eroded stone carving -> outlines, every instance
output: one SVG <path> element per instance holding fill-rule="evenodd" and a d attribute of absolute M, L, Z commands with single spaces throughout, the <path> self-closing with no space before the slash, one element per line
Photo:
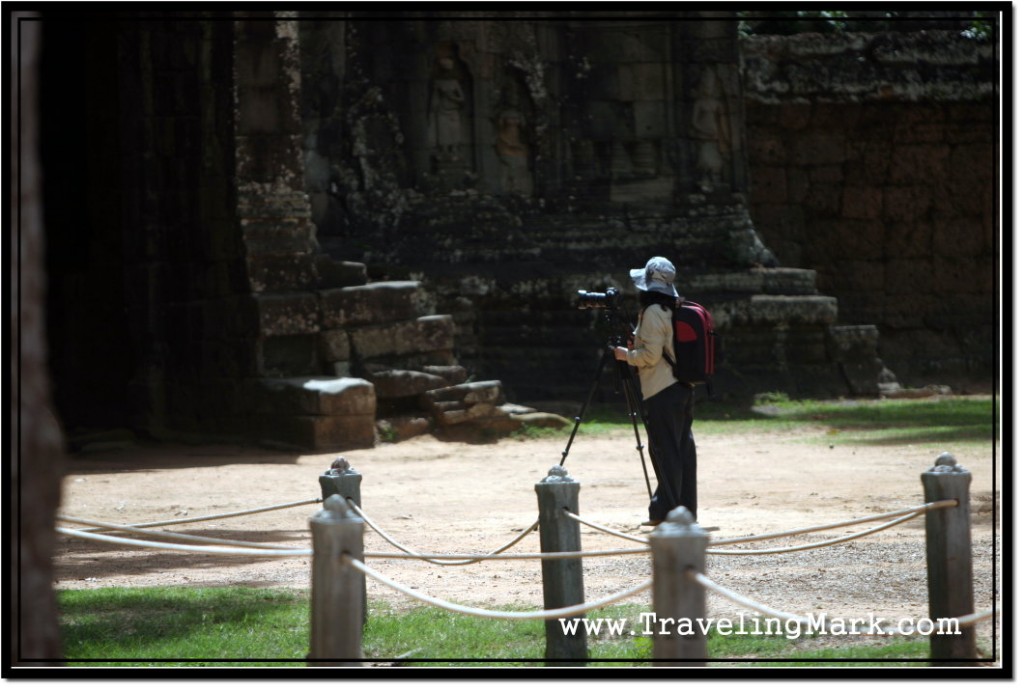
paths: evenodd
<path fill-rule="evenodd" d="M 460 156 L 459 148 L 462 142 L 462 113 L 465 103 L 465 95 L 456 74 L 454 58 L 443 54 L 438 60 L 438 72 L 432 86 L 428 125 L 428 143 L 437 155 L 445 157 L 449 160 L 457 160 Z"/>
<path fill-rule="evenodd" d="M 731 143 L 731 135 L 728 112 L 721 86 L 713 68 L 709 66 L 703 69 L 691 120 L 692 134 L 696 143 L 696 167 L 698 175 L 697 183 L 701 191 L 707 193 L 713 191 L 723 180 L 727 161 L 730 157 Z"/>

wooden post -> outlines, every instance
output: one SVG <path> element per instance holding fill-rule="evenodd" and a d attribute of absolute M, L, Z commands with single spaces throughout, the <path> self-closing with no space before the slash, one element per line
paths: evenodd
<path fill-rule="evenodd" d="M 310 519 L 313 546 L 311 612 L 311 643 L 309 661 L 310 666 L 361 666 L 365 578 L 362 573 L 344 562 L 343 555 L 362 561 L 364 555 L 363 540 L 364 521 L 350 509 L 346 500 L 339 495 L 333 495 L 324 501 L 324 508 Z"/>
<path fill-rule="evenodd" d="M 362 477 L 343 456 L 338 456 L 332 463 L 331 468 L 318 477 L 324 502 L 332 495 L 337 495 L 344 499 L 352 501 L 361 508 L 361 481 Z M 363 622 L 365 626 L 368 615 L 366 605 L 367 600 L 366 593 L 365 579 L 364 577 L 363 594 Z"/>
<path fill-rule="evenodd" d="M 686 576 L 687 570 L 705 573 L 708 535 L 694 520 L 690 511 L 681 506 L 670 512 L 667 518 L 650 535 L 653 569 L 653 606 L 655 618 L 650 627 L 653 643 L 654 666 L 704 666 L 707 655 L 706 635 L 699 628 L 706 616 L 706 593 L 702 586 Z"/>
<path fill-rule="evenodd" d="M 357 505 L 361 507 L 361 501 L 360 486 L 362 477 L 343 456 L 338 456 L 332 463 L 331 468 L 319 477 L 323 501 L 332 495 L 337 494 L 346 499 L 350 499 Z"/>
<path fill-rule="evenodd" d="M 577 522 L 566 516 L 566 510 L 578 515 L 579 509 L 579 485 L 562 465 L 550 468 L 548 476 L 534 486 L 538 495 L 540 545 L 543 552 L 573 552 L 581 550 L 580 528 Z M 582 559 L 542 559 L 542 572 L 545 609 L 554 609 L 584 603 Z M 564 634 L 559 620 L 553 619 L 545 621 L 547 666 L 566 665 L 568 660 L 585 661 L 587 657 L 587 641 L 585 628 L 579 625 L 575 633 Z"/>
<path fill-rule="evenodd" d="M 974 613 L 970 502 L 971 473 L 958 463 L 952 454 L 944 453 L 936 458 L 934 466 L 921 475 L 926 503 L 950 499 L 957 500 L 958 506 L 930 511 L 925 516 L 927 565 L 929 600 L 929 616 L 934 624 L 945 618 L 954 618 Z M 960 665 L 977 659 L 976 636 L 975 627 L 962 627 L 959 634 L 943 634 L 939 628 L 930 635 L 931 664 L 935 666 Z"/>

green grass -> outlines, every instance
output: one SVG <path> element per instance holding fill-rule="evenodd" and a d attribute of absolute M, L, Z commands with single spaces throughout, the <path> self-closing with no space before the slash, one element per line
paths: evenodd
<path fill-rule="evenodd" d="M 827 433 L 824 440 L 819 433 L 810 435 L 809 441 L 821 441 L 832 444 L 889 445 L 919 443 L 991 444 L 995 435 L 994 398 L 970 397 L 937 397 L 932 399 L 896 400 L 789 401 L 784 399 L 758 400 L 744 411 L 736 411 L 710 402 L 703 411 L 704 433 L 734 433 L 741 430 L 758 431 L 809 429 Z M 701 422 L 694 424 L 701 431 Z"/>
<path fill-rule="evenodd" d="M 744 433 L 796 432 L 807 431 L 800 440 L 807 443 L 865 445 L 896 445 L 920 443 L 945 444 L 952 443 L 981 446 L 992 445 L 995 433 L 995 399 L 983 397 L 941 397 L 911 400 L 790 400 L 782 394 L 762 396 L 752 402 L 743 403 L 700 400 L 696 403 L 694 430 L 697 435 L 718 435 Z M 579 429 L 578 435 L 595 435 L 632 430 L 632 423 L 623 404 L 596 404 L 589 408 Z M 518 435 L 525 439 L 567 436 L 572 429 L 545 429 L 527 428 Z"/>
<path fill-rule="evenodd" d="M 65 654 L 71 666 L 304 666 L 309 644 L 308 592 L 246 588 L 174 588 L 120 588 L 59 592 Z M 366 659 L 398 661 L 405 666 L 510 666 L 543 664 L 545 637 L 543 621 L 501 621 L 461 615 L 430 607 L 398 610 L 385 603 L 371 603 L 363 643 Z M 913 664 L 926 658 L 929 650 L 924 639 L 912 639 L 883 646 L 864 646 L 833 649 L 813 645 L 817 637 L 805 635 L 793 640 L 781 635 L 720 635 L 713 631 L 708 640 L 709 657 L 723 660 L 710 665 L 765 664 L 794 665 L 833 665 L 866 658 Z M 641 605 L 607 606 L 589 617 L 628 619 L 626 631 L 620 635 L 590 635 L 588 643 L 590 665 L 649 666 L 653 647 L 649 636 L 628 634 L 630 628 L 642 633 L 640 614 L 649 609 Z"/>
<path fill-rule="evenodd" d="M 308 650 L 309 629 L 308 596 L 297 592 L 243 588 L 117 588 L 59 592 L 59 599 L 65 656 L 69 659 L 135 660 L 146 666 L 150 660 L 170 660 L 191 661 L 235 659 L 278 660 L 303 658 Z"/>

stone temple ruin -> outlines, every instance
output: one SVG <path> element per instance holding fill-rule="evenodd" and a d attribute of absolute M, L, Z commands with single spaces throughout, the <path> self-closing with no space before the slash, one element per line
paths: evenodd
<path fill-rule="evenodd" d="M 782 265 L 751 220 L 748 126 L 736 21 L 718 13 L 636 14 L 600 17 L 577 13 L 489 18 L 385 17 L 328 11 L 314 15 L 261 13 L 94 23 L 86 33 L 69 21 L 52 21 L 43 34 L 62 50 L 42 59 L 42 163 L 54 185 L 68 183 L 67 211 L 49 211 L 52 334 L 56 399 L 67 422 L 85 428 L 115 424 L 157 435 L 210 434 L 328 451 L 433 431 L 456 438 L 508 432 L 540 401 L 581 401 L 607 338 L 594 311 L 575 308 L 577 290 L 622 289 L 624 313 L 633 314 L 628 272 L 658 253 L 676 262 L 680 291 L 710 307 L 725 346 L 715 389 L 727 397 L 777 390 L 802 395 L 874 396 L 895 381 L 879 356 L 879 329 L 871 323 L 845 323 L 836 297 L 819 292 L 816 270 Z M 86 88 L 94 108 L 69 129 L 54 105 Z M 105 184 L 99 170 L 111 171 L 116 184 Z"/>

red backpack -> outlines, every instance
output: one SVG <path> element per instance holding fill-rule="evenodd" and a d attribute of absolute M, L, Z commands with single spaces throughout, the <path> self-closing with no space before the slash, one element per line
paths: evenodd
<path fill-rule="evenodd" d="M 712 376 L 714 375 L 717 356 L 717 337 L 711 315 L 704 307 L 695 302 L 684 300 L 673 312 L 674 349 L 673 374 L 679 382 L 690 384 L 706 383 L 710 394 Z"/>

